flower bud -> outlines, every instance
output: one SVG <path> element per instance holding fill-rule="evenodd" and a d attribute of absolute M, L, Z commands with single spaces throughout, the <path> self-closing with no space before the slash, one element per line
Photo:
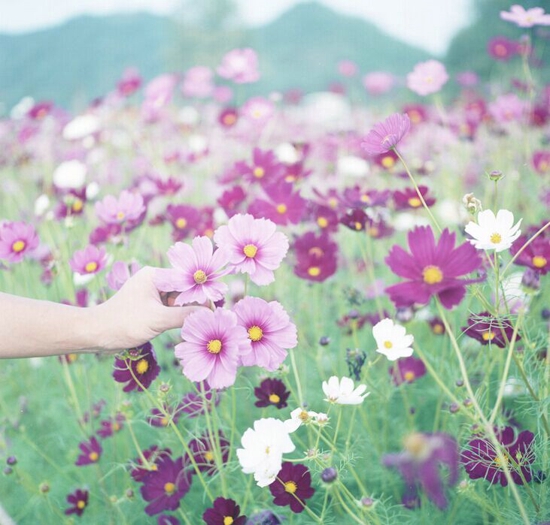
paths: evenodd
<path fill-rule="evenodd" d="M 334 482 L 337 478 L 338 474 L 336 469 L 332 467 L 328 467 L 322 471 L 321 476 L 322 481 L 326 483 L 330 483 Z"/>
<path fill-rule="evenodd" d="M 468 193 L 463 197 L 462 202 L 467 211 L 472 215 L 474 215 L 482 210 L 481 201 L 476 198 L 473 193 Z"/>

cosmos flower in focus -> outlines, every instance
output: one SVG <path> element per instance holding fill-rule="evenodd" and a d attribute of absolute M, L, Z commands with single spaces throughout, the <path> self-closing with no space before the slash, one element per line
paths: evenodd
<path fill-rule="evenodd" d="M 81 453 L 78 457 L 75 463 L 76 466 L 83 466 L 92 464 L 98 462 L 100 458 L 102 452 L 102 448 L 95 436 L 92 436 L 89 441 L 81 442 L 79 446 Z"/>
<path fill-rule="evenodd" d="M 408 132 L 410 128 L 410 120 L 408 114 L 402 114 L 396 113 L 386 118 L 384 122 L 377 123 L 361 142 L 361 147 L 367 155 L 373 156 L 382 154 L 394 148 Z"/>
<path fill-rule="evenodd" d="M 248 522 L 246 516 L 240 514 L 240 507 L 234 500 L 218 497 L 213 503 L 212 507 L 208 509 L 203 513 L 202 517 L 206 525 L 244 525 Z"/>
<path fill-rule="evenodd" d="M 27 255 L 28 255 L 39 246 L 39 239 L 35 229 L 32 225 L 21 222 L 6 222 L 0 226 L 0 259 L 4 259 L 10 262 L 15 263 L 20 262 Z"/>
<path fill-rule="evenodd" d="M 415 338 L 411 335 L 406 333 L 406 329 L 402 326 L 395 324 L 390 318 L 385 318 L 379 322 L 373 327 L 372 332 L 377 344 L 377 352 L 386 356 L 391 362 L 402 357 L 408 357 L 412 355 L 413 351 L 412 344 Z"/>
<path fill-rule="evenodd" d="M 479 212 L 477 218 L 477 223 L 470 221 L 465 228 L 465 232 L 473 238 L 470 241 L 475 248 L 482 250 L 490 250 L 494 249 L 497 253 L 509 249 L 522 232 L 519 229 L 522 219 L 520 219 L 514 226 L 514 217 L 511 211 L 500 209 L 495 216 L 492 210 L 484 210 Z"/>
<path fill-rule="evenodd" d="M 126 383 L 123 389 L 124 392 L 129 392 L 133 390 L 141 391 L 148 388 L 160 372 L 160 367 L 157 362 L 154 350 L 150 342 L 140 347 L 128 350 L 128 357 L 125 359 L 119 357 L 115 358 L 113 377 L 116 382 L 122 383 Z"/>
<path fill-rule="evenodd" d="M 275 505 L 284 506 L 288 505 L 293 513 L 301 513 L 306 505 L 305 500 L 310 498 L 314 495 L 315 491 L 311 485 L 311 475 L 308 468 L 304 465 L 284 462 L 280 471 L 277 475 L 276 480 L 270 486 L 270 492 L 274 497 L 273 502 Z"/>
<path fill-rule="evenodd" d="M 366 385 L 362 384 L 355 388 L 353 380 L 347 377 L 343 377 L 340 379 L 336 376 L 331 376 L 328 381 L 323 381 L 322 386 L 323 391 L 326 397 L 325 400 L 331 403 L 345 405 L 354 405 L 361 404 L 363 401 L 370 393 L 365 393 Z"/>
<path fill-rule="evenodd" d="M 274 406 L 279 409 L 285 408 L 287 405 L 287 400 L 290 395 L 290 392 L 286 390 L 284 383 L 280 379 L 272 378 L 266 378 L 261 382 L 259 387 L 255 387 L 254 392 L 255 395 L 258 400 L 255 402 L 255 406 L 260 407 Z"/>

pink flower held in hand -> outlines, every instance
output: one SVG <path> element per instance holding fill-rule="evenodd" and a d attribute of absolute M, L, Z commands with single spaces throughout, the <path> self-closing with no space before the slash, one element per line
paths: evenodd
<path fill-rule="evenodd" d="M 181 330 L 182 343 L 176 345 L 175 354 L 182 364 L 184 375 L 192 381 L 200 381 L 207 380 L 210 386 L 217 389 L 231 386 L 235 381 L 240 359 L 251 351 L 251 344 L 246 331 L 243 327 L 238 325 L 236 313 L 218 308 L 214 311 L 202 308 L 189 316 Z"/>
<path fill-rule="evenodd" d="M 407 87 L 419 95 L 423 96 L 438 92 L 447 81 L 449 77 L 443 64 L 436 60 L 430 60 L 425 62 L 419 63 L 415 66 L 412 72 L 407 75 Z"/>
<path fill-rule="evenodd" d="M 141 195 L 124 190 L 118 199 L 112 195 L 108 195 L 101 201 L 96 203 L 95 210 L 98 217 L 104 224 L 120 224 L 138 220 L 145 211 L 144 201 Z"/>
<path fill-rule="evenodd" d="M 516 24 L 520 27 L 532 27 L 536 25 L 542 25 L 546 26 L 550 25 L 550 14 L 545 14 L 543 8 L 539 7 L 535 7 L 527 10 L 520 5 L 511 5 L 510 12 L 502 11 L 500 13 L 500 19 L 511 22 Z"/>
<path fill-rule="evenodd" d="M 232 271 L 250 274 L 251 281 L 260 286 L 269 284 L 274 281 L 274 270 L 278 268 L 288 249 L 289 245 L 287 237 L 282 232 L 276 232 L 276 225 L 268 219 L 256 219 L 251 215 L 236 214 L 232 217 L 227 224 L 218 228 L 214 234 L 214 240 L 218 247 L 227 254 Z"/>
<path fill-rule="evenodd" d="M 289 316 L 280 304 L 276 301 L 268 302 L 258 297 L 246 297 L 237 303 L 233 309 L 238 318 L 238 324 L 245 328 L 252 345 L 252 351 L 242 357 L 242 365 L 247 366 L 259 366 L 271 371 L 276 370 L 286 357 L 288 348 L 294 348 L 297 344 L 297 332 L 296 327 L 290 320 Z"/>
<path fill-rule="evenodd" d="M 378 123 L 373 128 L 361 142 L 361 147 L 368 155 L 373 156 L 382 154 L 394 148 L 408 132 L 410 128 L 410 120 L 408 114 L 400 114 L 396 113 L 386 118 L 384 122 Z"/>
<path fill-rule="evenodd" d="M 28 254 L 38 247 L 39 241 L 35 228 L 31 225 L 23 222 L 8 222 L 0 227 L 0 259 L 4 259 L 14 263 L 20 262 Z"/>
<path fill-rule="evenodd" d="M 88 275 L 97 273 L 105 267 L 107 260 L 107 255 L 104 248 L 99 248 L 94 245 L 89 245 L 83 250 L 79 250 L 75 251 L 72 258 L 69 262 L 71 269 L 76 273 L 83 275 Z"/>
<path fill-rule="evenodd" d="M 155 283 L 159 291 L 169 292 L 174 291 L 181 292 L 175 300 L 177 306 L 194 302 L 203 303 L 208 300 L 215 301 L 222 299 L 228 288 L 226 284 L 217 280 L 225 274 L 221 269 L 228 261 L 227 255 L 219 249 L 214 252 L 211 240 L 207 236 L 193 238 L 192 246 L 179 242 L 170 248 L 167 253 L 170 262 L 174 269 L 161 269 L 156 271 L 155 278 Z"/>

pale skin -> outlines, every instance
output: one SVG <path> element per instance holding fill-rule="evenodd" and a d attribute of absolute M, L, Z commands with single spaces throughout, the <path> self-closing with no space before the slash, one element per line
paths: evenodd
<path fill-rule="evenodd" d="M 168 329 L 181 328 L 187 316 L 205 306 L 193 305 L 180 307 L 167 305 L 173 303 L 172 294 L 160 294 L 153 282 L 154 268 L 146 266 L 133 275 L 116 294 L 102 304 L 84 308 L 0 293 L 0 358 L 42 357 L 75 353 L 93 353 L 112 354 L 142 345 Z"/>

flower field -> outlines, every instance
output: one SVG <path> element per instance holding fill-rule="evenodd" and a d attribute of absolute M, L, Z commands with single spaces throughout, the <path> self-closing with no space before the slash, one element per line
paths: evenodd
<path fill-rule="evenodd" d="M 530 67 L 536 50 L 524 39 L 519 43 L 492 41 L 489 53 L 515 54 L 524 78 L 504 77 L 489 86 L 470 71 L 451 78 L 441 61 L 421 62 L 402 80 L 384 72 L 359 72 L 351 61 L 339 63 L 340 87 L 323 94 L 275 93 L 245 98 L 239 88 L 259 79 L 261 59 L 251 48 L 229 51 L 215 70 L 202 66 L 144 81 L 136 70 L 127 70 L 108 93 L 77 115 L 47 102 L 22 101 L 0 125 L 0 291 L 88 308 L 112 298 L 141 267 L 153 266 L 156 286 L 174 308 L 199 303 L 180 329 L 165 332 L 148 343 L 115 354 L 66 354 L 58 357 L 2 360 L 0 371 L 0 523 L 231 524 L 549 524 L 550 284 L 550 90 Z M 516 6 L 502 18 L 521 27 L 550 24 L 541 11 L 527 15 Z M 360 83 L 366 95 L 362 103 L 347 97 L 345 86 Z"/>

